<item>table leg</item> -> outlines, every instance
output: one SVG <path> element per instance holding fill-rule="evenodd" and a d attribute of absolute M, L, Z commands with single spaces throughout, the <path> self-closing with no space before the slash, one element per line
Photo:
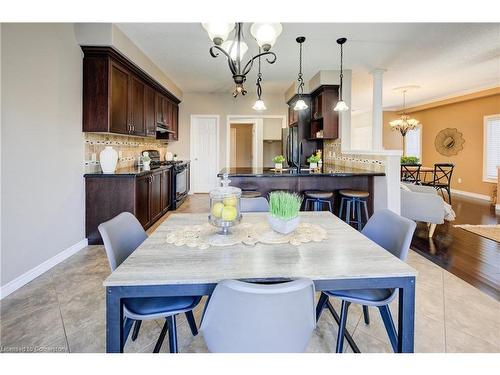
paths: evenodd
<path fill-rule="evenodd" d="M 123 352 L 123 314 L 122 301 L 115 287 L 107 287 L 106 290 L 106 353 L 112 353 Z"/>
<path fill-rule="evenodd" d="M 415 307 L 415 277 L 410 277 L 404 287 L 399 289 L 399 301 L 398 332 L 398 353 L 414 353 L 414 329 Z"/>

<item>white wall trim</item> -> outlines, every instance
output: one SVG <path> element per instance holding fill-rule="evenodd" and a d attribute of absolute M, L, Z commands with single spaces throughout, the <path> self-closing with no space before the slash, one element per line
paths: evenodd
<path fill-rule="evenodd" d="M 59 253 L 53 257 L 45 261 L 44 262 L 28 271 L 1 287 L 0 294 L 0 300 L 6 297 L 15 291 L 49 270 L 58 264 L 62 262 L 84 248 L 88 245 L 88 239 L 84 239 Z"/>
<path fill-rule="evenodd" d="M 469 197 L 484 200 L 489 201 L 491 200 L 490 196 L 487 195 L 470 192 L 453 189 L 451 189 L 451 192 L 455 194 Z"/>

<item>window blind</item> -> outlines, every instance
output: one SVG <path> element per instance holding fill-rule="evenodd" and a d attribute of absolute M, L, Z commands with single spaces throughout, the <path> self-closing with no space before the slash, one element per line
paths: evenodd
<path fill-rule="evenodd" d="M 498 177 L 498 166 L 500 166 L 500 115 L 493 116 L 489 116 L 485 117 L 485 143 L 484 147 L 485 157 L 485 167 L 484 165 L 485 176 L 483 176 L 487 179 L 496 180 Z"/>
<path fill-rule="evenodd" d="M 409 156 L 413 156 L 417 157 L 421 159 L 421 126 L 409 131 L 406 136 L 405 138 L 406 146 L 406 155 Z"/>

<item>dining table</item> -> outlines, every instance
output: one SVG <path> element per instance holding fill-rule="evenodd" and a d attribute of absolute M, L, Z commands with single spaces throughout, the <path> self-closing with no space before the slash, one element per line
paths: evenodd
<path fill-rule="evenodd" d="M 317 292 L 322 291 L 364 289 L 398 289 L 398 352 L 410 353 L 414 351 L 415 287 L 417 271 L 328 211 L 320 212 L 300 212 L 300 223 L 311 223 L 321 228 L 326 235 L 320 240 L 297 243 L 257 243 L 251 244 L 239 243 L 228 246 L 213 246 L 202 248 L 168 241 L 169 232 L 207 223 L 209 213 L 173 213 L 114 271 L 104 281 L 106 292 L 106 352 L 123 352 L 123 303 L 125 298 L 169 296 L 209 296 L 221 280 L 234 279 L 249 282 L 282 282 L 300 278 L 307 278 L 313 281 Z M 251 226 L 268 222 L 267 213 L 243 213 L 241 222 Z"/>

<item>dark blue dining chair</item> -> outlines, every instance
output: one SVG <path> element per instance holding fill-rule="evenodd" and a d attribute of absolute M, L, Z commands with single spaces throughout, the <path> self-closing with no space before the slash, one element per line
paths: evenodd
<path fill-rule="evenodd" d="M 123 346 L 126 342 L 133 324 L 134 328 L 132 336 L 132 342 L 136 339 L 139 333 L 141 322 L 145 320 L 165 318 L 165 322 L 154 349 L 154 353 L 159 353 L 167 331 L 169 336 L 170 353 L 178 352 L 176 328 L 176 315 L 184 312 L 193 335 L 197 335 L 198 331 L 192 310 L 197 306 L 202 297 L 162 297 L 130 298 L 124 299 L 123 314 L 124 312 Z M 128 212 L 123 212 L 112 219 L 99 225 L 98 229 L 102 237 L 111 270 L 113 271 L 147 238 L 147 234 L 135 216 Z"/>
<path fill-rule="evenodd" d="M 348 334 L 346 328 L 348 309 L 351 303 L 362 304 L 365 317 L 365 323 L 369 324 L 368 311 L 367 306 L 373 306 L 378 307 L 393 349 L 396 353 L 398 347 L 396 331 L 389 307 L 389 303 L 396 297 L 397 289 L 363 289 L 359 290 L 339 290 L 322 292 L 316 310 L 317 319 L 319 319 L 324 308 L 327 307 L 333 315 L 339 326 L 336 348 L 336 353 L 341 353 L 343 350 L 344 335 L 348 340 L 352 347 L 352 338 Z M 367 222 L 361 233 L 395 256 L 404 261 L 406 260 L 412 238 L 416 225 L 413 221 L 396 214 L 389 210 L 384 209 L 376 212 Z M 339 319 L 329 300 L 329 297 L 335 297 L 341 299 L 341 310 Z"/>

